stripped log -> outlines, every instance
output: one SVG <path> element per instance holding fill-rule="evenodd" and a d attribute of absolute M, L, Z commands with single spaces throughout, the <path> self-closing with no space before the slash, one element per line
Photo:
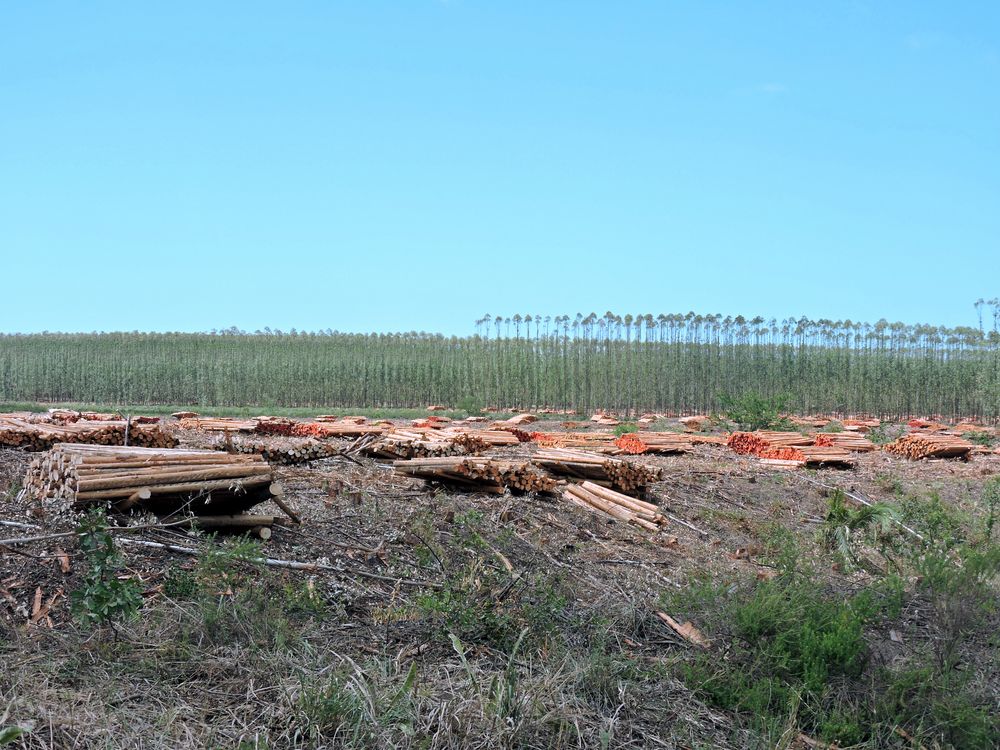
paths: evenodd
<path fill-rule="evenodd" d="M 29 422 L 19 418 L 1 417 L 0 422 L 0 447 L 21 448 L 31 451 L 47 450 L 60 443 L 69 443 L 118 446 L 128 443 L 135 446 L 161 448 L 171 447 L 177 444 L 177 438 L 157 425 L 134 424 L 124 420 L 110 421 L 101 420 L 97 421 L 79 420 L 62 424 L 48 424 L 36 422 Z"/>
<path fill-rule="evenodd" d="M 815 446 L 828 446 L 841 448 L 845 450 L 857 452 L 870 452 L 875 450 L 876 446 L 872 441 L 860 434 L 849 432 L 841 432 L 837 433 L 823 433 L 815 435 Z"/>
<path fill-rule="evenodd" d="M 735 452 L 739 454 L 761 455 L 763 451 L 770 449 L 808 446 L 814 444 L 814 437 L 795 432 L 758 431 L 756 432 L 733 432 L 727 440 L 727 445 Z"/>
<path fill-rule="evenodd" d="M 618 520 L 636 525 L 648 530 L 655 531 L 668 522 L 666 518 L 655 505 L 636 499 L 586 480 L 581 485 L 567 484 L 562 497 L 572 503 L 589 510 L 603 513 Z"/>

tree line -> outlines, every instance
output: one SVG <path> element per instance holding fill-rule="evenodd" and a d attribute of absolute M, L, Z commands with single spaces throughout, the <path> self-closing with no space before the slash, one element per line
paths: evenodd
<path fill-rule="evenodd" d="M 979 327 L 949 327 L 889 323 L 686 314 L 660 315 L 485 316 L 476 322 L 475 335 L 454 337 L 417 332 L 384 334 L 220 330 L 207 333 L 0 334 L 0 400 L 121 404 L 185 404 L 213 406 L 419 407 L 434 403 L 514 408 L 607 409 L 634 414 L 645 411 L 710 412 L 718 408 L 720 394 L 788 395 L 790 408 L 801 413 L 862 413 L 898 418 L 912 415 L 996 419 L 1000 416 L 1000 302 L 978 302 Z"/>

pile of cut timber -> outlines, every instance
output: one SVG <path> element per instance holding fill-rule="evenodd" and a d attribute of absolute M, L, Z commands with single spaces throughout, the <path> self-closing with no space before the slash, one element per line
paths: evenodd
<path fill-rule="evenodd" d="M 340 454 L 340 450 L 326 443 L 311 439 L 273 437 L 266 440 L 254 440 L 239 438 L 220 443 L 215 446 L 218 450 L 223 450 L 232 453 L 261 455 L 269 464 L 293 465 L 326 458 Z"/>
<path fill-rule="evenodd" d="M 568 501 L 592 512 L 600 512 L 619 520 L 653 531 L 657 530 L 667 521 L 655 505 L 641 501 L 588 481 L 578 485 L 568 484 L 562 496 Z"/>
<path fill-rule="evenodd" d="M 149 447 L 171 447 L 177 444 L 176 439 L 169 433 L 156 425 L 144 425 L 130 424 L 125 421 L 79 421 L 63 424 L 30 423 L 20 419 L 0 418 L 0 447 L 23 448 L 30 451 L 46 450 L 59 443 L 73 443 L 103 445 L 124 445 L 127 437 L 130 445 Z"/>
<path fill-rule="evenodd" d="M 522 431 L 515 432 L 510 430 L 494 429 L 472 429 L 460 427 L 454 427 L 438 432 L 441 437 L 447 437 L 457 440 L 474 439 L 489 447 L 507 447 L 516 446 L 525 441 L 518 436 L 517 432 L 528 435 Z"/>
<path fill-rule="evenodd" d="M 627 433 L 616 439 L 616 444 L 623 452 L 631 454 L 653 453 L 670 454 L 676 454 L 689 452 L 692 446 L 702 444 L 712 444 L 725 445 L 725 438 L 718 436 L 705 436 L 686 433 L 660 432 L 641 432 L 639 433 Z"/>
<path fill-rule="evenodd" d="M 273 500 L 295 520 L 295 516 L 282 501 L 282 489 L 274 480 L 271 468 L 260 455 L 232 455 L 210 450 L 181 450 L 60 444 L 31 463 L 24 479 L 24 489 L 45 509 L 58 513 L 68 510 L 108 504 L 122 512 L 138 506 L 160 515 L 189 514 L 215 517 L 240 513 L 268 500 Z"/>
<path fill-rule="evenodd" d="M 532 457 L 533 462 L 554 473 L 580 479 L 590 480 L 595 483 L 613 487 L 624 492 L 643 492 L 648 484 L 658 481 L 662 478 L 662 469 L 619 459 L 611 459 L 604 455 L 587 452 L 562 449 L 539 450 Z"/>
<path fill-rule="evenodd" d="M 443 437 L 433 431 L 393 430 L 365 446 L 363 450 L 366 454 L 374 457 L 404 459 L 434 457 L 460 456 L 485 450 L 489 445 L 468 435 Z"/>
<path fill-rule="evenodd" d="M 727 445 L 736 453 L 745 455 L 749 454 L 760 455 L 763 451 L 774 448 L 799 447 L 812 445 L 814 441 L 813 436 L 805 436 L 797 432 L 759 431 L 755 432 L 732 432 L 727 441 Z"/>
<path fill-rule="evenodd" d="M 910 433 L 884 446 L 886 452 L 913 460 L 929 458 L 967 458 L 974 447 L 972 443 L 957 437 L 947 435 L 919 433 Z"/>
<path fill-rule="evenodd" d="M 385 429 L 381 426 L 359 423 L 352 420 L 342 420 L 333 422 L 313 422 L 295 423 L 290 434 L 299 437 L 328 438 L 333 437 L 359 437 L 365 435 L 378 435 L 384 433 Z"/>
<path fill-rule="evenodd" d="M 822 446 L 801 446 L 799 447 L 786 447 L 768 448 L 757 454 L 765 463 L 792 466 L 850 468 L 855 463 L 848 451 L 840 447 Z"/>
<path fill-rule="evenodd" d="M 850 432 L 840 432 L 836 433 L 820 433 L 815 436 L 815 446 L 829 446 L 841 448 L 849 451 L 862 452 L 869 452 L 875 450 L 875 444 L 861 434 Z"/>
<path fill-rule="evenodd" d="M 616 435 L 610 432 L 552 432 L 546 433 L 534 432 L 530 434 L 531 440 L 544 447 L 577 448 L 584 448 L 614 455 L 620 454 L 621 450 L 615 444 Z"/>
<path fill-rule="evenodd" d="M 505 461 L 474 457 L 459 458 L 442 457 L 438 458 L 422 458 L 393 462 L 394 470 L 401 475 L 449 484 L 474 491 L 502 494 L 506 488 L 516 493 L 553 491 L 556 484 L 555 480 L 539 471 L 528 461 Z"/>
<path fill-rule="evenodd" d="M 215 418 L 199 417 L 193 418 L 182 418 L 178 420 L 178 426 L 184 429 L 207 431 L 252 433 L 256 431 L 259 420 L 253 419 Z"/>
<path fill-rule="evenodd" d="M 881 420 L 877 419 L 843 419 L 842 423 L 844 430 L 849 431 L 864 433 L 881 426 Z"/>

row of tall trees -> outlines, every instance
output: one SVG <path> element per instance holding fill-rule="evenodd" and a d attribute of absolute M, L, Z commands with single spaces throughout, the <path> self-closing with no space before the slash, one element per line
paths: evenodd
<path fill-rule="evenodd" d="M 378 334 L 247 332 L 230 329 L 203 334 L 161 333 L 32 334 L 0 336 L 0 400 L 137 404 L 384 407 L 422 406 L 432 402 L 454 405 L 465 399 L 503 408 L 553 407 L 592 410 L 703 412 L 716 409 L 718 395 L 753 391 L 768 395 L 788 393 L 797 412 L 869 413 L 889 417 L 924 416 L 1000 418 L 1000 301 L 977 302 L 980 326 L 951 328 L 897 323 L 731 317 L 693 314 L 669 315 L 483 316 L 471 337 L 448 337 L 424 333 Z"/>

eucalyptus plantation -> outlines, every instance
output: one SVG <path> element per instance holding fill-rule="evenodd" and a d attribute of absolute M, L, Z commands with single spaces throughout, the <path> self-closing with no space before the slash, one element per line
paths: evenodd
<path fill-rule="evenodd" d="M 185 404 L 215 406 L 418 407 L 429 403 L 490 405 L 504 409 L 549 407 L 585 411 L 602 408 L 635 414 L 642 411 L 707 412 L 717 409 L 719 396 L 755 392 L 765 396 L 787 394 L 789 407 L 800 413 L 866 413 L 887 417 L 919 415 L 997 419 L 1000 415 L 1000 302 L 978 304 L 981 326 L 949 328 L 901 323 L 731 317 L 693 314 L 631 314 L 483 317 L 470 337 L 449 337 L 426 333 L 368 334 L 283 332 L 137 333 L 0 335 L 0 400 L 118 404 Z"/>

